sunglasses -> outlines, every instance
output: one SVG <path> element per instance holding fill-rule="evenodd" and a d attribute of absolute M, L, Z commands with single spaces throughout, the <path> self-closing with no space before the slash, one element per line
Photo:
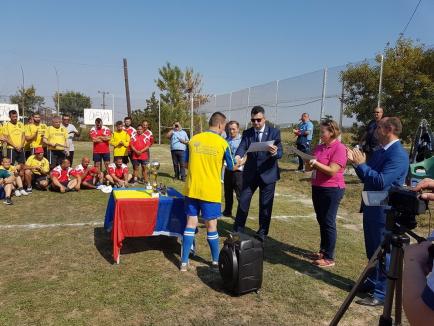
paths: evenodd
<path fill-rule="evenodd" d="M 262 121 L 262 118 L 254 119 L 253 117 L 251 120 L 252 124 L 253 123 L 257 122 L 258 123 Z"/>

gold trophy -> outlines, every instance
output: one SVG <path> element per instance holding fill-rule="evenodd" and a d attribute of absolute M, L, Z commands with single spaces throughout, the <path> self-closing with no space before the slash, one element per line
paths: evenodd
<path fill-rule="evenodd" d="M 149 179 L 151 182 L 152 189 L 154 193 L 158 193 L 159 192 L 157 188 L 158 188 L 158 184 L 157 180 L 158 176 L 158 171 L 160 167 L 160 163 L 157 161 L 151 161 L 153 162 L 149 163 Z"/>

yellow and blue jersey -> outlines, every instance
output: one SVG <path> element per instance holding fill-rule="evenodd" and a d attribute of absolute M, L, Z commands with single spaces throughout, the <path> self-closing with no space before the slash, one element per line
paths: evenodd
<path fill-rule="evenodd" d="M 188 197 L 210 202 L 221 203 L 221 194 L 222 190 L 221 175 L 224 159 L 228 169 L 233 170 L 234 165 L 229 146 L 226 140 L 216 133 L 211 131 L 207 131 L 193 136 L 189 142 L 186 151 L 186 163 L 188 163 L 188 171 L 184 191 L 184 195 Z"/>

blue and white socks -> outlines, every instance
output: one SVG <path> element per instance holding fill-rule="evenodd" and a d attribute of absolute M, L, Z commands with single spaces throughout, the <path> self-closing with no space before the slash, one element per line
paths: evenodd
<path fill-rule="evenodd" d="M 183 264 L 187 264 L 189 258 L 190 250 L 193 244 L 195 236 L 195 228 L 185 228 L 182 245 L 181 262 Z"/>
<path fill-rule="evenodd" d="M 217 231 L 212 231 L 214 232 L 207 232 L 207 237 L 208 243 L 210 247 L 212 259 L 213 262 L 218 262 L 219 256 L 219 236 Z"/>

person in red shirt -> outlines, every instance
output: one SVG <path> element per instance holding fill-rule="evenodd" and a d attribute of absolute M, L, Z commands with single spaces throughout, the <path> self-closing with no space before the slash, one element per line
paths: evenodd
<path fill-rule="evenodd" d="M 70 178 L 72 177 L 71 173 L 72 169 L 70 166 L 70 162 L 68 159 L 64 159 L 61 164 L 57 166 L 52 170 L 50 175 L 52 180 L 51 189 L 53 191 L 64 193 L 73 190 L 80 191 L 80 184 L 76 178 Z"/>
<path fill-rule="evenodd" d="M 154 137 L 152 132 L 149 128 L 149 122 L 146 120 L 145 119 L 142 123 L 143 130 L 143 134 L 149 139 L 150 143 L 150 148 L 154 143 Z M 150 162 L 150 152 L 148 148 L 148 159 Z"/>
<path fill-rule="evenodd" d="M 107 171 L 110 160 L 110 149 L 109 142 L 111 138 L 111 132 L 109 128 L 103 126 L 102 121 L 99 117 L 95 121 L 95 126 L 90 129 L 89 135 L 92 140 L 93 144 L 93 157 L 94 165 L 100 170 L 102 169 L 101 162 L 104 161 L 105 167 Z"/>
<path fill-rule="evenodd" d="M 106 180 L 116 187 L 118 187 L 122 188 L 127 187 L 129 182 L 132 178 L 132 174 L 129 174 L 128 166 L 122 162 L 122 158 L 121 157 L 117 157 L 114 163 L 109 164 L 108 168 L 108 172 L 106 176 L 105 175 Z"/>
<path fill-rule="evenodd" d="M 137 133 L 132 137 L 130 141 L 130 145 L 132 150 L 132 160 L 134 171 L 134 181 L 138 180 L 137 179 L 140 164 L 142 168 L 142 181 L 147 184 L 147 165 L 149 161 L 149 148 L 151 145 L 150 139 L 146 136 L 145 137 L 144 131 L 142 125 L 137 126 Z"/>
<path fill-rule="evenodd" d="M 124 118 L 124 129 L 128 134 L 130 137 L 130 138 L 136 133 L 136 129 L 133 127 L 132 126 L 132 118 L 128 116 Z M 128 152 L 128 156 L 131 162 L 132 162 L 132 155 L 131 148 L 129 145 Z"/>
<path fill-rule="evenodd" d="M 90 159 L 86 156 L 82 158 L 81 164 L 75 167 L 71 173 L 72 176 L 76 178 L 81 186 L 81 189 L 96 189 L 99 184 L 102 184 L 103 180 L 103 175 L 98 168 L 90 166 Z"/>

